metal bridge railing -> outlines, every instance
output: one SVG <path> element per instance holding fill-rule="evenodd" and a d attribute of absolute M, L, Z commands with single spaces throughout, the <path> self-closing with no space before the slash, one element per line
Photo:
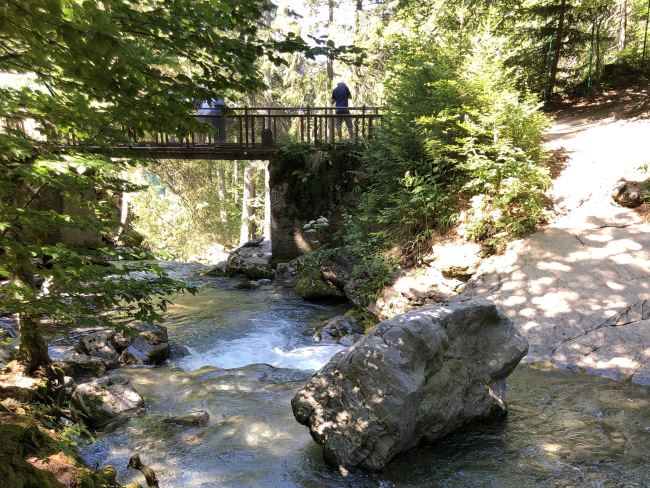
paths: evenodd
<path fill-rule="evenodd" d="M 382 107 L 349 107 L 346 113 L 341 113 L 334 107 L 239 107 L 225 109 L 223 115 L 194 115 L 200 124 L 197 130 L 185 134 L 163 133 L 150 133 L 125 129 L 129 144 L 147 147 L 194 147 L 227 145 L 249 147 L 276 146 L 279 142 L 290 139 L 314 144 L 331 143 L 341 141 L 359 142 L 372 137 L 382 119 Z M 69 139 L 68 144 L 74 145 L 75 141 Z"/>

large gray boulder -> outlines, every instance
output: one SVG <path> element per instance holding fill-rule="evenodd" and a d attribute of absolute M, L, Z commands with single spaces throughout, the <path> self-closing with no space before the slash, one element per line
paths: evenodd
<path fill-rule="evenodd" d="M 422 442 L 432 442 L 473 421 L 506 413 L 504 381 L 527 352 L 528 345 L 515 329 L 509 319 L 490 302 L 479 300 L 442 307 L 429 307 L 410 312 L 385 321 L 351 347 L 337 354 L 292 399 L 293 414 L 299 422 L 309 427 L 312 437 L 323 449 L 324 458 L 333 465 L 380 470 L 397 454 Z"/>
<path fill-rule="evenodd" d="M 93 428 L 102 428 L 128 419 L 144 407 L 143 399 L 130 383 L 128 377 L 124 375 L 110 375 L 90 382 L 80 384 L 73 392 L 70 404 L 73 416 Z"/>
<path fill-rule="evenodd" d="M 246 275 L 249 279 L 259 279 L 272 278 L 274 274 L 271 264 L 271 242 L 257 239 L 249 242 L 232 252 L 228 258 L 226 265 L 225 272 L 226 276 L 234 276 L 240 274 Z"/>

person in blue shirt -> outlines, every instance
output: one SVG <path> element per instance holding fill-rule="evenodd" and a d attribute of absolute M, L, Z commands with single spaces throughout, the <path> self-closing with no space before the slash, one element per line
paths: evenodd
<path fill-rule="evenodd" d="M 342 125 L 344 121 L 346 125 L 351 139 L 353 135 L 352 121 L 349 115 L 350 115 L 348 100 L 352 98 L 351 92 L 347 85 L 341 80 L 334 89 L 332 95 L 332 101 L 335 105 L 336 109 L 336 126 L 339 139 L 342 139 Z"/>
<path fill-rule="evenodd" d="M 227 105 L 225 99 L 211 99 L 209 100 L 203 101 L 197 110 L 197 115 L 204 116 L 199 119 L 205 123 L 211 124 L 215 130 L 215 142 L 220 143 L 225 142 L 226 136 L 226 123 L 224 111 Z"/>

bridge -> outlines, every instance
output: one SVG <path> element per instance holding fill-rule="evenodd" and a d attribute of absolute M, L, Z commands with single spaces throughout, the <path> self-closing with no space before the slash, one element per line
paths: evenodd
<path fill-rule="evenodd" d="M 349 115 L 338 115 L 335 107 L 227 107 L 222 115 L 195 115 L 197 130 L 187 133 L 146 132 L 129 128 L 122 128 L 124 142 L 106 148 L 84 144 L 70 135 L 64 142 L 65 146 L 109 154 L 118 157 L 144 157 L 156 159 L 244 160 L 271 160 L 283 141 L 298 141 L 316 146 L 343 141 L 359 143 L 372 137 L 381 121 L 383 109 L 379 107 L 348 107 Z"/>
<path fill-rule="evenodd" d="M 382 107 L 348 107 L 349 114 L 338 115 L 335 107 L 248 107 L 226 108 L 223 115 L 195 115 L 194 130 L 181 133 L 148 132 L 126 127 L 113 128 L 122 135 L 122 142 L 112 143 L 110 147 L 89 145 L 70 136 L 62 141 L 62 149 L 72 148 L 105 154 L 111 157 L 141 157 L 154 159 L 239 160 L 269 160 L 269 176 L 271 227 L 271 239 L 273 243 L 273 256 L 280 258 L 293 258 L 310 249 L 310 241 L 303 228 L 304 223 L 321 215 L 326 215 L 335 226 L 341 219 L 340 210 L 351 199 L 357 184 L 358 158 L 353 154 L 336 159 L 307 158 L 303 161 L 283 162 L 276 154 L 284 141 L 297 141 L 309 144 L 316 150 L 332 143 L 345 141 L 354 144 L 362 144 L 373 137 L 382 120 Z"/>

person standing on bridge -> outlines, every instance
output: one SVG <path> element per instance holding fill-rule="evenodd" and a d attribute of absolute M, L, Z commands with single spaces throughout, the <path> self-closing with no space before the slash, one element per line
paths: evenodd
<path fill-rule="evenodd" d="M 225 111 L 227 104 L 224 98 L 220 99 L 212 99 L 203 101 L 198 109 L 198 115 L 202 116 L 200 120 L 205 123 L 209 123 L 214 127 L 215 131 L 214 139 L 216 143 L 223 143 L 226 139 L 226 128 Z"/>
<path fill-rule="evenodd" d="M 344 121 L 346 125 L 351 139 L 353 136 L 353 131 L 348 102 L 348 100 L 352 98 L 352 95 L 350 90 L 344 81 L 340 81 L 334 89 L 332 95 L 332 101 L 335 105 L 336 109 L 336 126 L 339 139 L 342 139 L 342 125 Z"/>

